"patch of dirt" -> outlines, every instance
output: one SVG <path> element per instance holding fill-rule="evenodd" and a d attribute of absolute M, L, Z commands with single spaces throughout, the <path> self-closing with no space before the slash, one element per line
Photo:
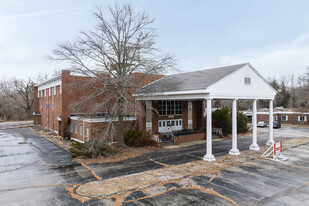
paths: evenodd
<path fill-rule="evenodd" d="M 87 159 L 78 157 L 73 159 L 75 160 L 75 161 L 86 164 L 103 163 L 111 162 L 115 162 L 125 160 L 131 158 L 132 158 L 143 155 L 147 153 L 153 152 L 157 150 L 159 150 L 159 148 L 158 148 L 150 146 L 146 147 L 130 147 L 118 148 L 117 147 L 116 152 L 114 155 L 106 157 L 95 157 Z"/>

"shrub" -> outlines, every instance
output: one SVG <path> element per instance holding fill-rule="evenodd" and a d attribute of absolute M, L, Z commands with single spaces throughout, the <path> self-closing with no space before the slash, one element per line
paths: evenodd
<path fill-rule="evenodd" d="M 227 135 L 231 133 L 232 131 L 232 121 L 231 114 L 228 108 L 220 108 L 222 109 L 218 109 L 213 112 L 212 113 L 212 119 L 213 127 L 218 128 L 222 128 L 222 131 L 223 135 Z"/>
<path fill-rule="evenodd" d="M 248 127 L 247 124 L 249 120 L 247 116 L 245 114 L 238 112 L 237 115 L 237 132 L 240 133 L 246 133 L 248 131 Z"/>
<path fill-rule="evenodd" d="M 213 127 L 218 128 L 222 128 L 222 131 L 223 135 L 227 135 L 232 133 L 232 114 L 228 108 L 220 108 L 222 109 L 218 109 L 212 113 L 212 115 Z M 248 127 L 247 126 L 248 120 L 247 116 L 242 113 L 237 112 L 237 133 L 244 133 L 248 131 Z"/>
<path fill-rule="evenodd" d="M 153 145 L 154 143 L 151 139 L 151 137 L 149 131 L 142 131 L 133 130 L 126 132 L 124 137 L 124 141 L 127 146 L 131 146 L 136 147 L 146 146 Z"/>
<path fill-rule="evenodd" d="M 70 150 L 71 153 L 73 158 L 77 157 L 90 158 L 96 156 L 106 156 L 113 155 L 114 153 L 114 151 L 112 147 L 108 143 L 101 139 L 100 140 L 99 139 L 100 143 L 98 143 L 98 139 L 94 139 L 94 140 L 86 142 L 86 143 L 73 142 L 71 146 L 73 147 Z"/>

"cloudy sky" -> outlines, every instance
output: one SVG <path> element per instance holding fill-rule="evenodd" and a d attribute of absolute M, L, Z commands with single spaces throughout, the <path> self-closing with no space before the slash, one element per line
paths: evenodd
<path fill-rule="evenodd" d="M 155 26 L 160 34 L 157 41 L 161 49 L 176 56 L 179 69 L 183 71 L 190 71 L 210 68 L 220 66 L 249 62 L 265 77 L 279 76 L 289 74 L 302 74 L 309 65 L 309 1 L 305 0 L 186 0 L 131 0 L 132 5 L 139 11 L 145 11 L 156 19 Z M 87 30 L 92 29 L 96 22 L 92 14 L 96 5 L 103 7 L 115 1 L 98 0 L 0 0 L 0 76 L 15 76 L 19 78 L 25 78 L 42 74 L 50 74 L 59 69 L 65 69 L 63 65 L 49 62 L 46 57 L 57 44 L 72 40 L 78 36 L 80 30 Z"/>

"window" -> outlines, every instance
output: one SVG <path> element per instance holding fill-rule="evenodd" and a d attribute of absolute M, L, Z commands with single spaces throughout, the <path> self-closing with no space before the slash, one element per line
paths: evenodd
<path fill-rule="evenodd" d="M 78 128 L 79 127 L 75 126 L 75 134 L 78 134 Z"/>
<path fill-rule="evenodd" d="M 83 126 L 80 126 L 80 135 L 83 135 Z"/>
<path fill-rule="evenodd" d="M 182 101 L 161 101 L 161 100 L 157 103 L 159 103 L 159 105 L 158 109 L 159 115 L 182 115 Z"/>
<path fill-rule="evenodd" d="M 302 122 L 306 122 L 307 120 L 307 116 L 298 116 L 298 121 Z"/>
<path fill-rule="evenodd" d="M 244 82 L 246 85 L 251 85 L 251 78 L 249 77 L 245 77 Z"/>
<path fill-rule="evenodd" d="M 89 128 L 86 128 L 86 137 L 89 138 Z"/>
<path fill-rule="evenodd" d="M 281 118 L 282 121 L 288 121 L 288 116 L 286 115 L 282 115 Z"/>
<path fill-rule="evenodd" d="M 70 132 L 73 133 L 73 126 L 70 127 Z"/>

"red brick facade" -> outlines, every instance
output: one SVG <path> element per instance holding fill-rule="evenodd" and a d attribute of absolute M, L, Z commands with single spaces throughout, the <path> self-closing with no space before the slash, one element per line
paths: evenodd
<path fill-rule="evenodd" d="M 307 112 L 302 113 L 300 112 L 274 112 L 274 116 L 273 120 L 276 121 L 280 122 L 282 124 L 292 124 L 305 125 L 309 125 L 308 119 L 309 115 Z M 258 113 L 257 116 L 257 120 L 260 121 L 265 121 L 268 125 L 269 123 L 269 115 L 266 113 Z M 304 117 L 305 118 L 300 118 L 300 117 Z M 307 121 L 302 121 L 305 120 Z"/>
<path fill-rule="evenodd" d="M 152 101 L 153 112 L 152 121 L 152 133 L 154 134 L 158 134 L 158 121 L 161 120 L 178 119 L 182 119 L 183 127 L 182 125 L 183 130 L 188 129 L 188 101 L 182 101 L 182 115 L 166 115 L 162 116 L 158 115 L 155 111 L 158 111 L 158 101 Z M 203 109 L 205 105 L 205 101 L 198 100 L 200 101 L 192 101 L 192 128 L 200 128 L 205 127 L 206 122 L 206 118 L 204 116 L 204 111 Z M 145 125 L 145 119 L 143 121 L 139 120 Z M 143 128 L 145 127 L 144 125 Z"/>
<path fill-rule="evenodd" d="M 34 122 L 36 125 L 40 125 L 56 132 L 62 137 L 66 137 L 70 136 L 82 141 L 82 137 L 80 134 L 80 124 L 78 128 L 78 134 L 72 133 L 69 126 L 71 124 L 70 117 L 71 114 L 77 112 L 72 107 L 72 105 L 93 92 L 89 87 L 85 86 L 85 82 L 89 81 L 92 78 L 71 75 L 69 70 L 62 70 L 61 76 L 47 81 L 34 87 Z M 102 122 L 98 123 L 85 123 L 87 128 L 91 128 L 91 131 L 101 131 L 106 126 L 107 122 Z M 149 75 L 141 81 L 141 85 L 144 85 L 163 77 L 163 75 Z M 135 128 L 143 129 L 142 123 L 136 124 L 136 121 L 131 121 L 129 122 L 125 122 L 126 126 L 132 129 Z M 78 113 L 86 113 L 88 108 L 84 108 L 84 111 L 78 111 Z M 133 74 L 137 77 L 142 74 Z M 99 101 L 103 99 L 98 99 L 95 101 Z M 93 136 L 92 132 L 89 136 Z M 135 126 L 139 124 L 139 127 Z"/>

